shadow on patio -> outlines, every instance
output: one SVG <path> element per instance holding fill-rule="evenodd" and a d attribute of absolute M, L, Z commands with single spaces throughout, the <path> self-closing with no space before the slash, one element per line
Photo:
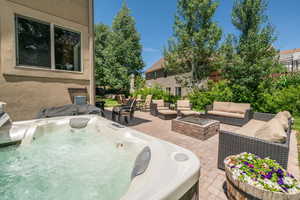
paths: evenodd
<path fill-rule="evenodd" d="M 125 124 L 123 117 L 121 117 L 121 122 L 116 121 L 122 124 L 122 125 L 127 125 L 125 126 L 132 127 L 137 126 L 144 123 L 151 123 L 152 121 L 147 119 L 138 117 L 139 116 L 134 115 L 134 120 L 129 120 L 129 123 L 127 124 Z M 108 120 L 112 120 L 112 109 L 110 108 L 106 109 L 105 110 L 104 115 L 105 113 L 105 118 L 110 119 Z"/>

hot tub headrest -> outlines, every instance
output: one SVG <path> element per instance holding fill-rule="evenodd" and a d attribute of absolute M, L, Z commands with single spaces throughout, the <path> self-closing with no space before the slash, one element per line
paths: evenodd
<path fill-rule="evenodd" d="M 151 159 L 151 151 L 149 147 L 147 146 L 141 151 L 137 157 L 136 161 L 135 162 L 134 168 L 131 175 L 131 179 L 134 179 L 135 177 L 140 175 L 144 173 L 148 167 L 149 164 Z"/>
<path fill-rule="evenodd" d="M 85 128 L 90 120 L 90 118 L 72 118 L 71 120 L 70 118 L 69 124 L 72 128 L 79 129 Z"/>

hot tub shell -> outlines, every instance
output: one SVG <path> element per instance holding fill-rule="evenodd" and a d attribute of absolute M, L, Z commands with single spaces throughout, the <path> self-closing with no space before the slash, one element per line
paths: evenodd
<path fill-rule="evenodd" d="M 107 130 L 108 134 L 108 137 L 112 137 L 119 141 L 140 144 L 142 146 L 149 147 L 151 151 L 151 159 L 146 171 L 141 175 L 134 177 L 128 190 L 121 199 L 122 200 L 194 200 L 198 199 L 198 183 L 200 175 L 200 162 L 196 155 L 188 150 L 167 142 L 150 136 L 143 133 L 115 123 L 96 115 L 86 115 L 79 117 L 89 118 L 89 121 L 86 128 L 89 129 Z M 14 122 L 10 134 L 13 140 L 21 140 L 22 145 L 27 145 L 31 143 L 32 139 L 41 135 L 37 132 L 44 133 L 51 129 L 61 126 L 69 126 L 70 120 L 78 117 L 71 116 L 69 117 L 62 117 L 42 119 L 27 121 Z M 42 129 L 45 131 L 37 131 Z"/>

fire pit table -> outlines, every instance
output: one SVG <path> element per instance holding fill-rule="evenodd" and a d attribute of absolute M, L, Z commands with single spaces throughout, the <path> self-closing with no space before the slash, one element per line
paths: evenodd
<path fill-rule="evenodd" d="M 195 115 L 191 115 L 193 116 L 188 116 L 172 120 L 172 131 L 180 133 L 189 136 L 202 140 L 205 140 L 219 133 L 220 127 L 220 122 L 218 121 L 206 118 L 203 116 Z"/>

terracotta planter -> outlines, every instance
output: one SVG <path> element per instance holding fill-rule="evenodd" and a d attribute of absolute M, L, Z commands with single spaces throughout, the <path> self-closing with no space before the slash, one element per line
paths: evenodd
<path fill-rule="evenodd" d="M 272 192 L 267 190 L 261 189 L 247 183 L 242 182 L 233 178 L 233 175 L 231 169 L 225 164 L 226 181 L 227 185 L 227 194 L 229 199 L 232 200 L 254 200 L 258 199 L 267 200 L 300 200 L 300 193 L 292 194 L 276 192 Z M 228 157 L 224 160 L 226 160 L 230 157 Z"/>

